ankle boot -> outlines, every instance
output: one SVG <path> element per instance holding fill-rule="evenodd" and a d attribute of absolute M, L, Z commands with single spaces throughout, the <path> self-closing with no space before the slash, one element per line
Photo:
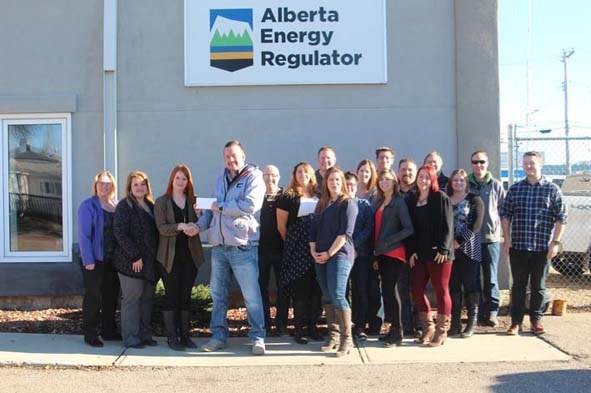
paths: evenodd
<path fill-rule="evenodd" d="M 449 332 L 449 336 L 453 337 L 454 336 L 459 336 L 461 333 L 461 319 L 462 303 L 462 299 L 461 292 L 451 292 L 452 309 L 451 326 Z"/>
<path fill-rule="evenodd" d="M 430 312 L 418 312 L 419 320 L 422 326 L 422 335 L 414 341 L 417 343 L 428 343 L 432 340 L 435 333 L 435 326 Z"/>
<path fill-rule="evenodd" d="M 195 349 L 197 346 L 190 338 L 190 310 L 181 310 L 180 313 L 180 343 L 187 348 Z"/>
<path fill-rule="evenodd" d="M 352 335 L 352 330 L 351 309 L 350 308 L 346 309 L 336 309 L 335 311 L 337 318 L 339 322 L 340 334 L 340 341 L 338 349 L 336 353 L 336 357 L 342 357 L 349 354 L 353 346 Z"/>
<path fill-rule="evenodd" d="M 166 311 L 162 311 L 163 318 L 166 332 L 168 346 L 173 350 L 178 351 L 184 351 L 184 348 L 179 341 L 177 335 L 176 323 L 175 318 L 175 312 L 171 310 Z"/>
<path fill-rule="evenodd" d="M 449 330 L 451 317 L 450 315 L 441 314 L 437 314 L 436 323 L 435 334 L 433 338 L 429 344 L 429 347 L 437 347 L 444 344 L 445 340 L 447 337 L 447 331 Z"/>
<path fill-rule="evenodd" d="M 388 348 L 395 346 L 399 346 L 402 344 L 403 338 L 403 330 L 401 325 L 395 326 L 395 324 L 392 324 L 390 328 L 389 335 L 388 339 L 385 342 L 385 347 Z"/>
<path fill-rule="evenodd" d="M 461 335 L 464 338 L 469 338 L 474 334 L 474 330 L 476 323 L 478 308 L 478 304 L 480 297 L 480 293 L 470 293 L 466 295 L 466 301 L 468 316 L 467 324 L 464 330 Z"/>
<path fill-rule="evenodd" d="M 294 323 L 295 327 L 294 340 L 299 344 L 308 344 L 308 340 L 304 331 L 304 329 L 306 318 L 306 303 L 299 301 L 294 301 Z"/>
<path fill-rule="evenodd" d="M 340 334 L 339 325 L 337 321 L 334 306 L 330 304 L 324 305 L 324 307 L 328 329 L 328 336 L 325 345 L 321 347 L 321 352 L 329 352 L 338 349 Z"/>

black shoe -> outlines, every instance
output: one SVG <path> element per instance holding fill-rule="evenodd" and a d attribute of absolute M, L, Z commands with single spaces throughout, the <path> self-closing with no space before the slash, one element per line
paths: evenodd
<path fill-rule="evenodd" d="M 143 341 L 143 345 L 148 346 L 157 346 L 158 344 L 156 340 L 150 338 Z"/>
<path fill-rule="evenodd" d="M 300 333 L 296 333 L 294 336 L 294 341 L 299 344 L 308 344 L 309 342 L 308 338 L 304 336 Z"/>
<path fill-rule="evenodd" d="M 194 349 L 198 348 L 197 344 L 191 340 L 192 339 L 188 336 L 186 337 L 181 337 L 180 340 L 179 339 L 181 345 L 187 348 Z"/>
<path fill-rule="evenodd" d="M 384 346 L 387 348 L 390 348 L 396 346 L 400 346 L 402 343 L 402 338 L 400 337 L 394 338 L 396 337 L 392 336 L 385 342 Z"/>
<path fill-rule="evenodd" d="M 103 342 L 99 339 L 95 337 L 96 338 L 85 338 L 84 340 L 86 344 L 92 347 L 94 347 L 99 348 L 104 346 Z"/>
<path fill-rule="evenodd" d="M 112 333 L 110 334 L 102 334 L 101 336 L 104 341 L 122 341 L 122 337 L 120 333 Z"/>

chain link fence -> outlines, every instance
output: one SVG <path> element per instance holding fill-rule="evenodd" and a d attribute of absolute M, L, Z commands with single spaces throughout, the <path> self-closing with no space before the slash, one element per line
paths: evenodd
<path fill-rule="evenodd" d="M 513 183 L 525 177 L 521 164 L 524 153 L 532 150 L 540 152 L 544 158 L 543 175 L 550 179 L 561 188 L 568 207 L 568 217 L 559 254 L 551 262 L 551 268 L 546 284 L 552 299 L 561 299 L 567 302 L 569 310 L 591 311 L 591 274 L 590 270 L 591 250 L 591 137 L 561 138 L 519 138 L 514 131 L 509 141 L 508 167 L 507 180 L 511 182 L 510 173 L 513 168 Z"/>

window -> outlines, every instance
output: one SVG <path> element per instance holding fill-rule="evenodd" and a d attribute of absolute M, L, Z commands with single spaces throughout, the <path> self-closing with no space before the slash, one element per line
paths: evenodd
<path fill-rule="evenodd" d="M 70 129 L 71 119 L 70 114 L 0 115 L 2 133 L 1 152 L 2 183 L 0 187 L 3 202 L 0 211 L 4 218 L 0 233 L 0 262 L 62 262 L 71 261 L 72 217 L 70 163 Z"/>

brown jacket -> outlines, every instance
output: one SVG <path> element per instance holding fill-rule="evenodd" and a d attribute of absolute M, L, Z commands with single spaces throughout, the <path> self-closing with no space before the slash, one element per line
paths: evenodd
<path fill-rule="evenodd" d="M 172 205 L 173 201 L 168 195 L 164 194 L 155 201 L 154 214 L 157 227 L 160 234 L 157 255 L 157 259 L 164 267 L 169 274 L 172 268 L 175 254 L 176 237 L 179 233 L 177 230 L 178 223 L 175 222 L 174 211 Z M 188 238 L 189 246 L 193 261 L 198 268 L 203 262 L 204 258 L 202 246 L 199 235 Z M 197 216 L 193 208 L 189 206 L 188 213 L 188 222 L 197 222 Z"/>

